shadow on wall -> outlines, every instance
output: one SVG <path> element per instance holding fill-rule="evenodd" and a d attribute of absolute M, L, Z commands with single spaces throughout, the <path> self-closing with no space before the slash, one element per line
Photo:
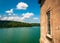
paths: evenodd
<path fill-rule="evenodd" d="M 39 2 L 41 5 L 39 6 L 42 6 L 44 4 L 45 0 L 39 0 Z"/>

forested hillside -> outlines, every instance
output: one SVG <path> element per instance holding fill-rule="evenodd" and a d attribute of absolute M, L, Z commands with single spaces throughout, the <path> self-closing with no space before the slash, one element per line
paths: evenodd
<path fill-rule="evenodd" d="M 22 22 L 10 21 L 1 21 L 0 19 L 0 28 L 3 27 L 29 27 L 36 26 L 40 26 L 40 24 L 38 23 L 28 23 Z"/>

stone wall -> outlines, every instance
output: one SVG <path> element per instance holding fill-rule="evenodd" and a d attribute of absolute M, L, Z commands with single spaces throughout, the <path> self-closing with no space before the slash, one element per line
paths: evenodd
<path fill-rule="evenodd" d="M 45 1 L 42 7 L 41 8 L 41 17 L 40 22 L 41 20 L 40 24 L 41 22 L 41 35 L 40 42 L 43 43 L 60 43 L 60 0 L 45 0 Z M 46 37 L 48 33 L 47 22 L 47 14 L 46 13 L 49 9 L 50 11 L 50 22 L 51 26 L 50 24 L 51 28 L 50 26 L 51 30 L 50 28 L 51 32 L 50 37 L 52 37 L 51 40 Z"/>

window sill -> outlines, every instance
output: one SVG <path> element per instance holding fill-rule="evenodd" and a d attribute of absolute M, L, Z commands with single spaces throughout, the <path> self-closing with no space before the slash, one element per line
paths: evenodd
<path fill-rule="evenodd" d="M 47 33 L 46 38 L 51 41 L 52 39 L 52 37 L 49 33 L 48 35 Z"/>

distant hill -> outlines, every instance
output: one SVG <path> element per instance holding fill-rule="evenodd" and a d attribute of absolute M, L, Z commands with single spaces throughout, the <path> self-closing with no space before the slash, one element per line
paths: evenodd
<path fill-rule="evenodd" d="M 38 23 L 26 23 L 22 22 L 10 21 L 0 20 L 0 28 L 3 28 L 8 27 L 6 28 L 13 27 L 29 27 L 36 26 L 40 26 L 40 24 Z"/>

